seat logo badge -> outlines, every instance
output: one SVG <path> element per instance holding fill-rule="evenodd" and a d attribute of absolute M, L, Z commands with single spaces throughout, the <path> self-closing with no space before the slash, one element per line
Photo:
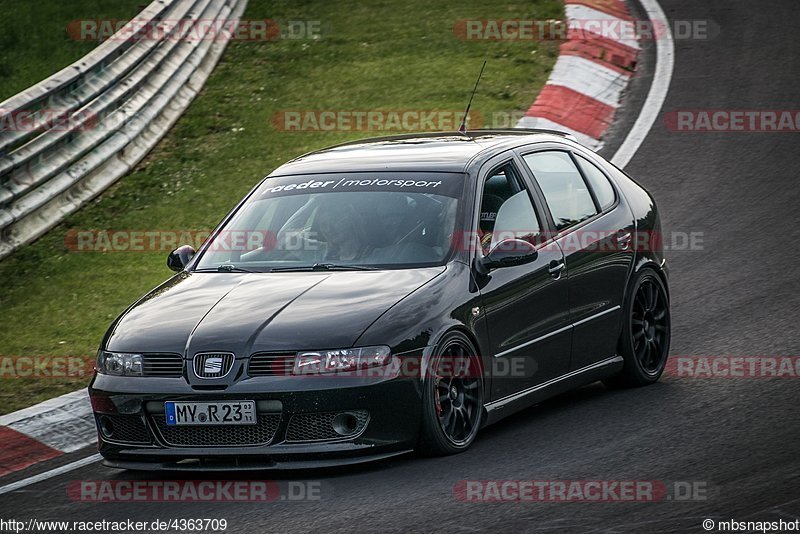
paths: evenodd
<path fill-rule="evenodd" d="M 223 364 L 223 358 L 219 357 L 209 357 L 204 363 L 203 371 L 205 375 L 212 375 L 221 373 Z"/>
<path fill-rule="evenodd" d="M 195 355 L 193 365 L 195 374 L 198 378 L 205 379 L 215 379 L 222 378 L 228 374 L 232 369 L 235 357 L 232 353 L 200 353 Z"/>

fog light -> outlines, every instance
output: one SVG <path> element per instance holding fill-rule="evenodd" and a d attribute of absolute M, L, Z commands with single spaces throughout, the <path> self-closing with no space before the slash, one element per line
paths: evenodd
<path fill-rule="evenodd" d="M 355 433 L 358 429 L 358 420 L 353 414 L 347 413 L 342 413 L 335 416 L 331 423 L 333 428 L 336 433 L 342 436 L 346 436 Z"/>
<path fill-rule="evenodd" d="M 102 432 L 104 436 L 109 438 L 113 436 L 114 431 L 114 427 L 113 423 L 109 417 L 103 416 L 99 418 L 99 424 Z"/>

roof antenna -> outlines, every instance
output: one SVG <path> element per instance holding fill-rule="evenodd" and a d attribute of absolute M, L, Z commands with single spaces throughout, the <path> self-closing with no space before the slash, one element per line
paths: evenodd
<path fill-rule="evenodd" d="M 486 60 L 484 60 L 483 64 L 470 97 L 462 122 L 458 130 L 458 132 L 462 134 L 466 134 L 466 124 L 472 101 L 476 91 L 483 72 L 486 64 Z"/>

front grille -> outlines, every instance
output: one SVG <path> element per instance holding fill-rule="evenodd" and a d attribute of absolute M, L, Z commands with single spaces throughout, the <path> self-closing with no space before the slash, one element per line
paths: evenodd
<path fill-rule="evenodd" d="M 249 376 L 286 376 L 291 375 L 294 367 L 295 358 L 294 354 L 288 355 L 284 353 L 279 354 L 273 353 L 258 353 L 251 356 L 248 366 L 248 372 Z"/>
<path fill-rule="evenodd" d="M 143 416 L 139 415 L 97 415 L 98 426 L 104 438 L 116 442 L 138 444 L 151 444 L 152 440 L 145 424 Z"/>
<path fill-rule="evenodd" d="M 197 353 L 194 358 L 193 363 L 195 375 L 200 378 L 206 379 L 221 378 L 227 375 L 232 367 L 234 359 L 234 355 L 230 353 Z"/>
<path fill-rule="evenodd" d="M 265 445 L 271 442 L 280 423 L 281 415 L 276 413 L 274 414 L 265 414 L 258 416 L 258 423 L 254 425 L 193 426 L 171 426 L 166 424 L 166 416 L 162 414 L 151 416 L 161 437 L 165 443 L 171 446 L 193 447 L 244 446 Z"/>
<path fill-rule="evenodd" d="M 292 415 L 289 421 L 286 436 L 286 442 L 324 441 L 346 439 L 358 436 L 364 429 L 369 419 L 369 412 L 365 410 L 354 410 L 345 412 L 304 413 Z M 340 427 L 340 432 L 336 432 L 334 419 L 341 415 L 349 415 L 355 418 L 356 424 L 353 428 L 343 432 Z"/>
<path fill-rule="evenodd" d="M 166 377 L 179 377 L 183 375 L 184 362 L 182 356 L 175 354 L 143 354 L 143 376 Z"/>

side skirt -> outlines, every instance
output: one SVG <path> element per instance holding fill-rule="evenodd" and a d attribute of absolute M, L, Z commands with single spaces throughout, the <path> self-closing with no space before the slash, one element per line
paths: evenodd
<path fill-rule="evenodd" d="M 619 354 L 540 384 L 505 397 L 485 404 L 484 408 L 486 412 L 482 427 L 494 423 L 516 412 L 554 396 L 611 376 L 623 368 L 623 358 Z"/>

